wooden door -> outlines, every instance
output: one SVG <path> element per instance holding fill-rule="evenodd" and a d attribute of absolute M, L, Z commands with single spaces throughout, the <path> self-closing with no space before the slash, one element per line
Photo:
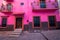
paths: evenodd
<path fill-rule="evenodd" d="M 21 17 L 17 17 L 16 20 L 16 28 L 22 28 L 22 18 Z"/>

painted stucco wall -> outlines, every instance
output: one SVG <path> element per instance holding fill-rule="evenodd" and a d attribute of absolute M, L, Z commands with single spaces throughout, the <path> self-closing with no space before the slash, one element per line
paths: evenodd
<path fill-rule="evenodd" d="M 38 13 L 32 12 L 32 8 L 31 3 L 35 1 L 39 2 L 37 1 L 39 0 L 21 0 L 23 1 L 19 0 L 14 0 L 13 4 L 12 2 L 13 6 L 13 13 L 17 13 L 22 12 L 20 13 L 25 12 L 24 16 L 23 20 L 24 18 L 23 22 L 24 20 L 24 24 L 28 24 L 27 20 L 29 20 L 29 22 L 32 22 L 33 20 L 33 16 L 40 16 L 41 20 L 41 22 L 47 22 L 48 20 L 48 16 L 51 15 L 56 15 L 56 20 L 59 21 L 60 21 L 60 18 L 58 10 L 55 12 L 50 12 L 46 13 L 48 12 L 44 13 L 43 12 L 39 13 L 41 12 Z M 7 23 L 9 25 L 14 24 L 15 21 L 15 17 L 13 15 L 9 15 Z M 6 16 L 5 15 L 5 14 L 0 12 L 1 15 L 0 16 Z M 2 18 L 0 17 L 0 24 L 1 26 L 1 22 Z M 4 0 L 0 0 L 0 5 L 1 7 L 1 2 Z M 22 1 L 24 4 L 25 5 L 21 5 Z M 52 7 L 50 4 L 48 7 Z M 45 1 L 48 2 L 48 0 Z M 51 1 L 52 1 L 53 0 L 51 0 Z M 47 3 L 47 5 L 48 5 L 48 4 Z"/>

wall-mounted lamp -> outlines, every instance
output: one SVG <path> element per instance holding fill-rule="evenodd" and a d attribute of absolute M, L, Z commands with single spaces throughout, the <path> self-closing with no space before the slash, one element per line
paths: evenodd
<path fill-rule="evenodd" d="M 26 21 L 29 22 L 29 20 Z"/>

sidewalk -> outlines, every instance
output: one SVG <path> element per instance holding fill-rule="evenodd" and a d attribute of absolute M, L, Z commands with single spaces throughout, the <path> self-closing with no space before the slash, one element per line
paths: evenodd
<path fill-rule="evenodd" d="M 2 37 L 2 36 L 0 36 L 0 40 L 47 40 L 48 39 L 48 40 L 60 40 L 60 30 L 48 30 L 48 31 L 41 31 L 41 33 L 29 33 L 29 32 L 25 31 L 22 33 L 22 35 L 19 35 L 18 37 L 8 37 L 6 36 L 6 37 Z M 42 34 L 44 34 L 42 35 Z M 43 35 L 45 35 L 43 36 Z M 46 36 L 44 37 L 44 36 Z M 45 37 L 47 37 L 45 38 Z M 46 38 L 48 38 L 46 39 Z M 42 33 L 42 34 L 41 33 Z M 4 36 L 4 35 L 3 36 Z"/>

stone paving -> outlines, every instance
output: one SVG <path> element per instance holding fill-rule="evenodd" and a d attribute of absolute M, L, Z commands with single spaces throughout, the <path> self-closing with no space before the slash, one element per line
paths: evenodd
<path fill-rule="evenodd" d="M 0 36 L 0 40 L 60 40 L 60 30 L 48 30 L 48 31 L 41 31 L 41 33 L 29 33 L 29 32 L 25 31 L 22 33 L 22 35 L 19 35 L 19 37 L 9 37 L 9 36 L 7 36 L 5 37 L 4 35 Z M 45 38 L 45 37 L 47 37 Z M 42 34 L 41 33 L 42 33 Z M 3 37 L 4 36 L 4 37 Z M 45 37 L 44 36 L 45 36 Z M 46 39 L 47 38 L 47 39 Z"/>
<path fill-rule="evenodd" d="M 50 40 L 60 40 L 60 30 L 49 30 L 51 31 L 47 30 L 49 31 L 42 31 L 43 34 Z"/>
<path fill-rule="evenodd" d="M 39 33 L 30 33 L 26 32 L 21 36 L 20 35 L 19 39 L 24 40 L 47 40 Z"/>

